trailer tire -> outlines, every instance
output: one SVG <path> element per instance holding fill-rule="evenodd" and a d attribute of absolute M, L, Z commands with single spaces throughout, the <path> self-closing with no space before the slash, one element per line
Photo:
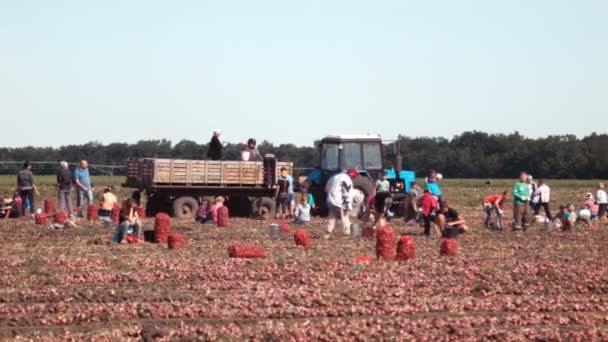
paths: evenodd
<path fill-rule="evenodd" d="M 182 219 L 194 219 L 199 207 L 199 205 L 196 199 L 192 197 L 188 196 L 180 197 L 173 201 L 173 213 L 175 218 Z"/>
<path fill-rule="evenodd" d="M 271 198 L 267 197 L 258 198 L 252 202 L 252 214 L 256 217 L 264 219 L 270 219 L 274 218 L 276 210 L 276 205 L 275 201 Z"/>

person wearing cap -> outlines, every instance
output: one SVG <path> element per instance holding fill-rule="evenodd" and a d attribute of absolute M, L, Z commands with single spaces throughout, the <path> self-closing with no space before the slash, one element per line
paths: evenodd
<path fill-rule="evenodd" d="M 219 139 L 221 135 L 221 130 L 217 129 L 213 131 L 213 134 L 209 144 L 209 147 L 207 155 L 211 160 L 219 160 L 221 159 L 223 154 L 223 150 L 225 146 Z"/>
<path fill-rule="evenodd" d="M 327 202 L 329 214 L 329 219 L 327 229 L 327 234 L 323 237 L 329 239 L 334 230 L 337 219 L 341 220 L 344 235 L 350 235 L 350 221 L 349 214 L 353 207 L 353 195 L 352 197 L 353 184 L 352 179 L 357 177 L 360 173 L 356 170 L 352 169 L 350 171 L 338 173 L 328 180 L 325 190 L 327 194 Z"/>
<path fill-rule="evenodd" d="M 554 220 L 560 228 L 564 231 L 570 231 L 575 226 L 577 217 L 574 211 L 574 206 L 571 204 L 561 204 L 559 213 L 555 216 Z"/>
<path fill-rule="evenodd" d="M 549 186 L 544 182 L 541 178 L 538 183 L 538 187 L 532 196 L 537 196 L 539 200 L 538 204 L 534 207 L 534 213 L 537 217 L 540 213 L 540 209 L 543 208 L 547 219 L 552 220 L 552 214 L 550 208 L 550 204 L 551 190 Z"/>
<path fill-rule="evenodd" d="M 528 180 L 528 173 L 523 170 L 520 174 L 519 180 L 514 184 L 512 192 L 513 198 L 513 230 L 526 230 L 528 226 L 529 205 L 528 205 L 530 198 L 529 186 L 527 182 Z"/>
<path fill-rule="evenodd" d="M 252 138 L 251 138 L 247 140 L 247 145 L 245 149 L 246 152 L 249 152 L 249 157 L 248 161 L 262 161 L 263 159 L 260 153 L 258 148 L 256 139 Z"/>

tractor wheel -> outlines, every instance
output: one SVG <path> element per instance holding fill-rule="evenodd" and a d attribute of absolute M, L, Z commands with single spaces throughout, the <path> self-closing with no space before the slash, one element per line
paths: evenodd
<path fill-rule="evenodd" d="M 275 201 L 271 198 L 267 197 L 260 197 L 262 198 L 255 199 L 252 203 L 252 214 L 253 216 L 261 218 L 265 220 L 271 219 L 275 217 L 276 205 Z"/>
<path fill-rule="evenodd" d="M 199 206 L 197 200 L 192 197 L 186 196 L 182 196 L 184 197 L 180 197 L 173 202 L 173 213 L 175 218 L 182 219 L 194 219 Z"/>
<path fill-rule="evenodd" d="M 367 202 L 370 197 L 375 191 L 375 185 L 373 181 L 368 177 L 360 175 L 353 180 L 353 210 L 351 215 L 360 218 L 362 218 L 366 216 L 368 212 Z"/>

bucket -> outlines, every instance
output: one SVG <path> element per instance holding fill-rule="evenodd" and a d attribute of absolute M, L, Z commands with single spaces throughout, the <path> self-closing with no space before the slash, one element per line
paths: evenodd
<path fill-rule="evenodd" d="M 458 237 L 459 233 L 459 229 L 456 227 L 446 227 L 444 231 L 443 237 L 449 239 L 454 239 Z"/>
<path fill-rule="evenodd" d="M 351 224 L 350 229 L 352 239 L 353 238 L 358 238 L 362 236 L 362 228 L 360 224 Z"/>
<path fill-rule="evenodd" d="M 270 238 L 274 240 L 279 239 L 280 233 L 280 225 L 278 224 L 269 224 L 268 229 L 269 227 L 269 234 Z"/>
<path fill-rule="evenodd" d="M 242 151 L 241 154 L 242 161 L 248 161 L 250 160 L 251 152 L 249 151 Z"/>

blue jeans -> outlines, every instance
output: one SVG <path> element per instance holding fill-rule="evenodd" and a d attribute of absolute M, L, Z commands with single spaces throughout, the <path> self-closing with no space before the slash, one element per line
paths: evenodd
<path fill-rule="evenodd" d="M 64 211 L 69 215 L 73 214 L 72 202 L 71 197 L 70 190 L 59 190 L 58 193 L 58 209 L 62 211 Z"/>
<path fill-rule="evenodd" d="M 78 216 L 83 217 L 83 211 L 89 207 L 93 202 L 93 194 L 91 189 L 85 190 L 79 188 L 78 190 L 77 188 L 77 205 L 79 208 Z M 87 208 L 83 207 L 84 203 L 84 199 L 86 199 L 87 203 Z"/>

